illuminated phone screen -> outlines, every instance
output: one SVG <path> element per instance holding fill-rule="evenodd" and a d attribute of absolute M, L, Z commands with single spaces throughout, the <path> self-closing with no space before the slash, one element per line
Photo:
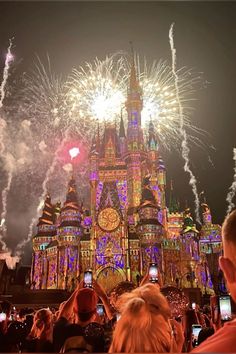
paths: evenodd
<path fill-rule="evenodd" d="M 158 280 L 158 269 L 157 264 L 153 263 L 151 265 L 150 263 L 149 272 L 149 278 L 151 282 L 157 282 Z"/>
<path fill-rule="evenodd" d="M 220 312 L 221 320 L 224 321 L 228 321 L 232 319 L 232 315 L 231 304 L 230 296 L 220 296 L 219 300 Z"/>
<path fill-rule="evenodd" d="M 198 340 L 199 332 L 201 331 L 202 327 L 203 326 L 199 325 L 195 324 L 197 325 L 192 325 L 192 339 L 193 345 L 194 347 L 198 345 Z"/>
<path fill-rule="evenodd" d="M 85 287 L 92 287 L 92 272 L 90 271 L 86 271 L 84 274 L 84 283 Z"/>

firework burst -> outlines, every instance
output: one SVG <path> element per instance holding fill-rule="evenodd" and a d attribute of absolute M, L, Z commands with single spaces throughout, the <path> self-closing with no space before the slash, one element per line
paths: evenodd
<path fill-rule="evenodd" d="M 125 103 L 130 72 L 130 64 L 125 55 L 121 54 L 116 54 L 101 61 L 97 59 L 92 63 L 87 63 L 84 67 L 80 67 L 79 70 L 74 70 L 67 84 L 68 90 L 68 100 L 71 105 L 71 116 L 76 117 L 77 112 L 81 118 L 91 119 L 90 121 L 98 120 L 103 123 L 112 120 L 116 119 Z M 149 67 L 145 58 L 141 61 L 140 57 L 136 55 L 136 63 L 137 73 L 143 93 L 142 124 L 145 132 L 151 118 L 155 126 L 161 145 L 168 150 L 179 147 L 180 143 L 179 128 L 179 114 L 174 77 L 170 66 L 164 61 L 155 62 Z M 201 145 L 201 141 L 199 135 L 204 133 L 201 130 L 191 124 L 190 115 L 191 111 L 190 102 L 193 98 L 193 94 L 201 80 L 200 76 L 193 75 L 191 70 L 183 68 L 178 70 L 179 82 L 179 94 L 181 102 L 184 108 L 184 125 L 192 141 L 197 144 Z"/>

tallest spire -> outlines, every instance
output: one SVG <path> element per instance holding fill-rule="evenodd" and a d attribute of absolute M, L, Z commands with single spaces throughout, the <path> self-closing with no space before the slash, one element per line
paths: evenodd
<path fill-rule="evenodd" d="M 140 91 L 140 87 L 139 82 L 137 79 L 136 69 L 135 66 L 135 62 L 133 46 L 132 42 L 130 42 L 131 50 L 131 63 L 130 80 L 130 88 L 129 86 L 130 92 Z"/>

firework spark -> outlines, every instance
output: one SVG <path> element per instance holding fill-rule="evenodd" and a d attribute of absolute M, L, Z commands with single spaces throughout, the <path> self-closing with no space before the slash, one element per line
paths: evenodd
<path fill-rule="evenodd" d="M 6 94 L 5 89 L 8 78 L 9 73 L 10 65 L 13 60 L 13 56 L 11 52 L 12 42 L 13 41 L 9 40 L 9 46 L 8 48 L 6 57 L 5 62 L 3 73 L 3 79 L 0 88 L 1 97 L 0 100 L 0 108 L 4 107 L 3 106 L 3 102 Z"/>
<path fill-rule="evenodd" d="M 236 191 L 236 148 L 234 148 L 233 151 L 233 158 L 235 166 L 234 167 L 234 174 L 233 178 L 234 178 L 233 182 L 230 187 L 227 196 L 226 200 L 228 203 L 227 215 L 232 211 L 235 206 L 235 204 L 233 202 L 233 198 L 235 197 Z"/>
<path fill-rule="evenodd" d="M 80 117 L 90 118 L 93 123 L 95 119 L 103 123 L 107 121 L 116 119 L 125 103 L 130 72 L 130 66 L 124 55 L 116 55 L 108 57 L 103 61 L 97 59 L 92 63 L 87 63 L 86 66 L 74 71 L 67 84 L 68 88 L 68 101 L 71 102 L 71 112 L 79 112 Z M 179 124 L 178 104 L 175 93 L 175 80 L 171 67 L 164 61 L 155 62 L 149 67 L 145 58 L 141 63 L 139 56 L 136 56 L 136 64 L 138 76 L 143 93 L 142 125 L 145 131 L 151 118 L 155 126 L 161 145 L 169 150 L 178 146 L 180 139 L 178 132 Z M 177 71 L 179 79 L 179 98 L 186 112 L 183 116 L 183 124 L 194 142 L 201 145 L 198 135 L 204 133 L 199 129 L 192 125 L 187 112 L 190 111 L 189 103 L 195 88 L 200 81 L 200 76 L 193 76 L 190 70 L 183 68 Z"/>
<path fill-rule="evenodd" d="M 45 179 L 44 180 L 42 184 L 42 187 L 43 191 L 39 199 L 39 201 L 37 209 L 37 213 L 36 217 L 32 218 L 29 228 L 29 232 L 27 238 L 23 240 L 17 245 L 16 250 L 16 255 L 19 256 L 21 255 L 25 246 L 32 238 L 34 226 L 38 219 L 40 214 L 40 212 L 46 196 L 48 192 L 47 187 L 49 181 L 52 177 L 53 175 L 58 162 L 59 154 L 68 140 L 69 136 L 69 130 L 68 128 L 65 132 L 64 137 L 57 149 L 56 151 L 52 162 L 46 173 Z"/>
<path fill-rule="evenodd" d="M 186 131 L 184 127 L 184 120 L 183 107 L 181 103 L 180 97 L 179 86 L 179 78 L 178 73 L 176 69 L 176 50 L 174 44 L 173 30 L 174 24 L 172 24 L 170 28 L 169 34 L 169 38 L 172 55 L 172 69 L 175 79 L 176 99 L 178 103 L 178 107 L 180 122 L 180 132 L 182 139 L 182 144 L 181 142 L 182 150 L 182 156 L 185 162 L 184 166 L 184 170 L 190 175 L 190 179 L 189 183 L 192 188 L 193 193 L 195 198 L 195 208 L 196 220 L 201 224 L 199 212 L 200 203 L 197 188 L 197 181 L 190 167 L 189 154 L 190 150 L 188 144 Z"/>
<path fill-rule="evenodd" d="M 6 235 L 7 231 L 6 223 L 5 222 L 7 211 L 7 201 L 8 193 L 10 189 L 12 180 L 12 166 L 11 164 L 10 169 L 7 169 L 7 184 L 5 188 L 3 189 L 2 194 L 2 203 L 1 224 L 2 224 L 0 236 L 0 241 L 3 250 L 7 250 L 6 244 L 3 240 L 3 239 Z M 0 92 L 1 96 L 0 101 L 0 110 L 3 106 L 3 102 L 6 94 L 5 90 L 9 74 L 10 64 L 13 60 L 13 56 L 11 52 L 12 42 L 10 39 L 6 57 L 5 62 L 3 73 L 3 79 L 0 88 Z M 2 119 L 1 120 L 0 134 L 1 138 L 1 147 L 0 149 L 1 157 L 8 162 L 8 154 L 6 154 L 5 147 L 4 138 L 3 134 L 6 126 L 6 122 Z M 5 221 L 2 223 L 3 219 Z"/>

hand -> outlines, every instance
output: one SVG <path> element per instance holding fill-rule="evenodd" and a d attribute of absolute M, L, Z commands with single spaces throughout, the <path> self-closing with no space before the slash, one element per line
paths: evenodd
<path fill-rule="evenodd" d="M 83 288 L 84 288 L 84 282 L 82 279 L 78 284 L 76 288 L 76 291 L 78 291 Z"/>
<path fill-rule="evenodd" d="M 99 298 L 104 299 L 102 298 L 107 298 L 106 292 L 104 290 L 97 282 L 94 278 L 93 280 L 93 288 Z"/>
<path fill-rule="evenodd" d="M 149 283 L 149 273 L 146 273 L 146 274 L 143 278 L 140 283 L 140 286 L 142 286 L 148 283 Z"/>
<path fill-rule="evenodd" d="M 173 319 L 171 319 L 170 322 L 172 328 L 173 334 L 173 339 L 172 352 L 177 353 L 181 353 L 185 338 L 184 336 L 182 324 L 177 321 Z"/>
<path fill-rule="evenodd" d="M 150 283 L 149 270 L 143 278 L 140 284 L 140 286 L 142 286 L 146 284 Z M 158 272 L 158 283 L 154 283 L 154 284 L 158 285 L 159 289 L 160 288 L 163 286 L 162 277 L 159 271 Z"/>

